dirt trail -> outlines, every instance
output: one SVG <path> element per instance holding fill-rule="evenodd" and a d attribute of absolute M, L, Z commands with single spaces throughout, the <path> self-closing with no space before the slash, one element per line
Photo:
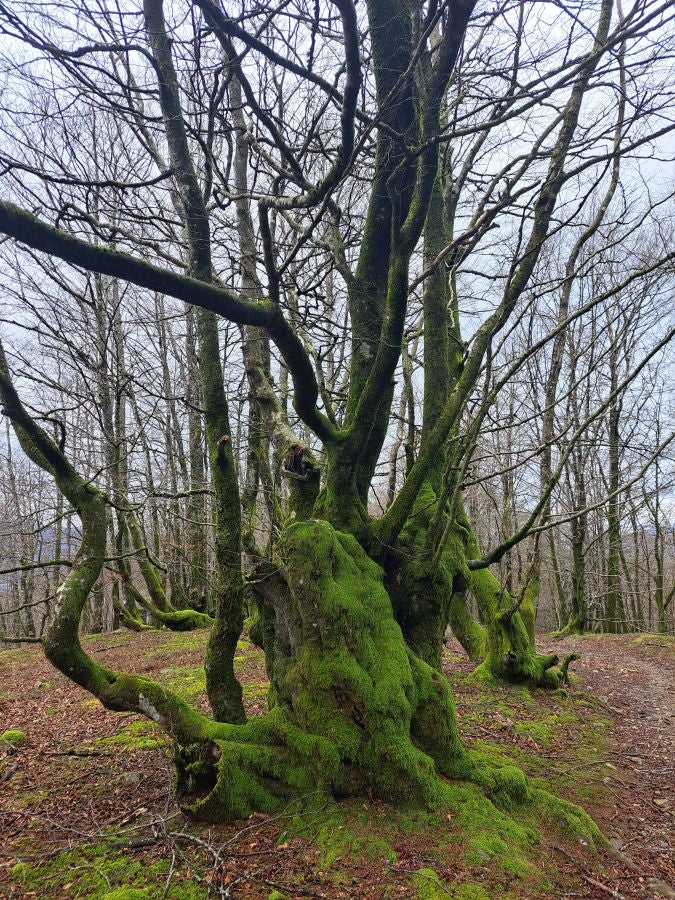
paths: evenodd
<path fill-rule="evenodd" d="M 583 657 L 573 668 L 582 680 L 583 688 L 601 701 L 615 724 L 608 740 L 611 756 L 607 761 L 614 802 L 607 807 L 594 810 L 594 814 L 614 847 L 626 855 L 636 868 L 621 864 L 607 854 L 604 861 L 610 872 L 602 882 L 624 897 L 668 896 L 664 886 L 655 885 L 650 879 L 657 878 L 670 885 L 675 898 L 675 649 L 672 642 L 653 636 L 637 639 L 633 636 L 590 636 L 580 640 L 571 638 L 550 644 L 558 653 L 580 649 Z M 611 896 L 597 888 L 584 896 Z"/>

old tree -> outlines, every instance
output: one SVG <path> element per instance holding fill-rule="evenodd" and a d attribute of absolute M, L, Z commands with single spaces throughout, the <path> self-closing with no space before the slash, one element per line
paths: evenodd
<path fill-rule="evenodd" d="M 209 489 L 187 492 L 195 572 L 211 551 L 214 585 L 198 610 L 196 578 L 186 586 L 186 603 L 168 595 L 140 523 L 143 501 L 130 487 L 124 429 L 141 372 L 118 355 L 123 387 L 114 398 L 101 389 L 96 413 L 109 439 L 101 466 L 85 471 L 59 416 L 34 405 L 24 386 L 41 368 L 25 349 L 20 322 L 6 320 L 0 368 L 1 404 L 27 457 L 51 476 L 81 525 L 81 539 L 40 642 L 52 664 L 109 708 L 145 714 L 165 729 L 176 743 L 177 791 L 186 812 L 220 821 L 274 808 L 281 798 L 320 789 L 340 796 L 367 790 L 390 801 L 443 802 L 444 776 L 471 780 L 504 805 L 536 795 L 519 769 L 495 766 L 463 747 L 440 657 L 448 625 L 477 665 L 475 677 L 557 687 L 570 661 L 536 653 L 533 609 L 544 565 L 540 537 L 552 522 L 551 498 L 584 433 L 613 412 L 624 390 L 673 336 L 662 320 L 600 399 L 574 409 L 559 435 L 560 381 L 566 342 L 576 322 L 652 294 L 673 258 L 666 218 L 656 216 L 668 197 L 636 189 L 632 160 L 657 155 L 672 126 L 672 105 L 662 64 L 672 53 L 672 3 L 555 3 L 383 0 L 247 4 L 148 0 L 141 5 L 0 3 L 5 52 L 0 230 L 7 236 L 5 280 L 57 292 L 80 307 L 59 338 L 83 360 L 106 329 L 95 330 L 101 303 L 113 304 L 112 337 L 149 301 L 187 320 L 198 380 L 186 397 L 191 465 Z M 536 357 L 543 360 L 539 489 L 496 546 L 482 547 L 463 492 L 483 433 L 495 426 L 495 400 Z M 123 624 L 143 628 L 141 609 L 171 628 L 211 627 L 205 666 L 211 718 L 148 678 L 110 670 L 88 656 L 78 638 L 82 615 L 105 565 L 117 571 L 116 610 Z M 251 637 L 264 648 L 270 687 L 268 714 L 247 722 L 232 661 L 247 613 Z M 238 403 L 237 438 L 231 425 L 232 346 L 242 360 L 248 388 Z M 516 545 L 528 551 L 520 583 L 504 582 L 493 569 Z M 583 595 L 573 595 L 569 629 L 584 628 Z M 552 302 L 543 328 L 531 324 L 542 297 Z M 393 463 L 386 501 L 382 471 L 388 453 Z M 512 336 L 529 321 L 529 336 L 519 349 Z"/>

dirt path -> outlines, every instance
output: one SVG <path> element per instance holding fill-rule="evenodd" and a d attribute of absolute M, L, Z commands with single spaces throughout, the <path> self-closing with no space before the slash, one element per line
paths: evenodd
<path fill-rule="evenodd" d="M 585 690 L 598 697 L 613 720 L 613 728 L 609 738 L 610 758 L 607 763 L 613 803 L 594 810 L 595 817 L 611 840 L 612 846 L 626 855 L 634 864 L 634 869 L 608 855 L 603 859 L 609 870 L 603 882 L 624 897 L 664 896 L 667 892 L 649 880 L 656 878 L 671 886 L 675 898 L 675 650 L 673 643 L 654 636 L 646 636 L 644 640 L 630 636 L 592 636 L 580 640 L 569 639 L 551 644 L 558 652 L 581 648 L 582 659 L 574 665 Z M 610 896 L 596 888 L 597 893 L 586 896 Z"/>

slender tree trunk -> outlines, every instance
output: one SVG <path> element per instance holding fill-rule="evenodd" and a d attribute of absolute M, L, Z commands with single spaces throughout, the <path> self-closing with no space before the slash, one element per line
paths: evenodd
<path fill-rule="evenodd" d="M 620 520 L 620 499 L 619 495 L 620 477 L 620 434 L 619 427 L 621 407 L 619 401 L 611 403 L 607 425 L 608 441 L 608 460 L 609 472 L 608 477 L 609 495 L 607 509 L 608 554 L 607 561 L 606 630 L 613 633 L 624 631 L 624 619 L 622 608 L 620 560 L 621 537 Z M 617 357 L 613 355 L 611 361 L 611 390 L 616 391 L 617 375 Z"/>

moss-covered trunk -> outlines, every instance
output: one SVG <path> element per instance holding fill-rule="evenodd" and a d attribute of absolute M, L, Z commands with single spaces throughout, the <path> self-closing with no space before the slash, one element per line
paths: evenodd
<path fill-rule="evenodd" d="M 465 750 L 458 735 L 452 695 L 445 677 L 410 648 L 395 618 L 383 570 L 368 555 L 353 536 L 337 530 L 324 520 L 292 523 L 281 536 L 277 573 L 262 573 L 256 590 L 266 614 L 263 632 L 271 686 L 271 713 L 255 725 L 261 752 L 223 750 L 209 794 L 193 801 L 192 811 L 209 818 L 245 814 L 256 804 L 272 809 L 291 781 L 298 791 L 325 789 L 338 796 L 367 791 L 385 800 L 433 805 L 443 801 L 443 784 L 438 774 L 473 779 L 494 793 L 526 794 L 525 782 L 515 770 L 493 772 Z M 282 745 L 284 764 L 277 763 L 270 780 L 268 741 Z M 246 782 L 246 799 L 237 807 L 232 784 Z"/>

